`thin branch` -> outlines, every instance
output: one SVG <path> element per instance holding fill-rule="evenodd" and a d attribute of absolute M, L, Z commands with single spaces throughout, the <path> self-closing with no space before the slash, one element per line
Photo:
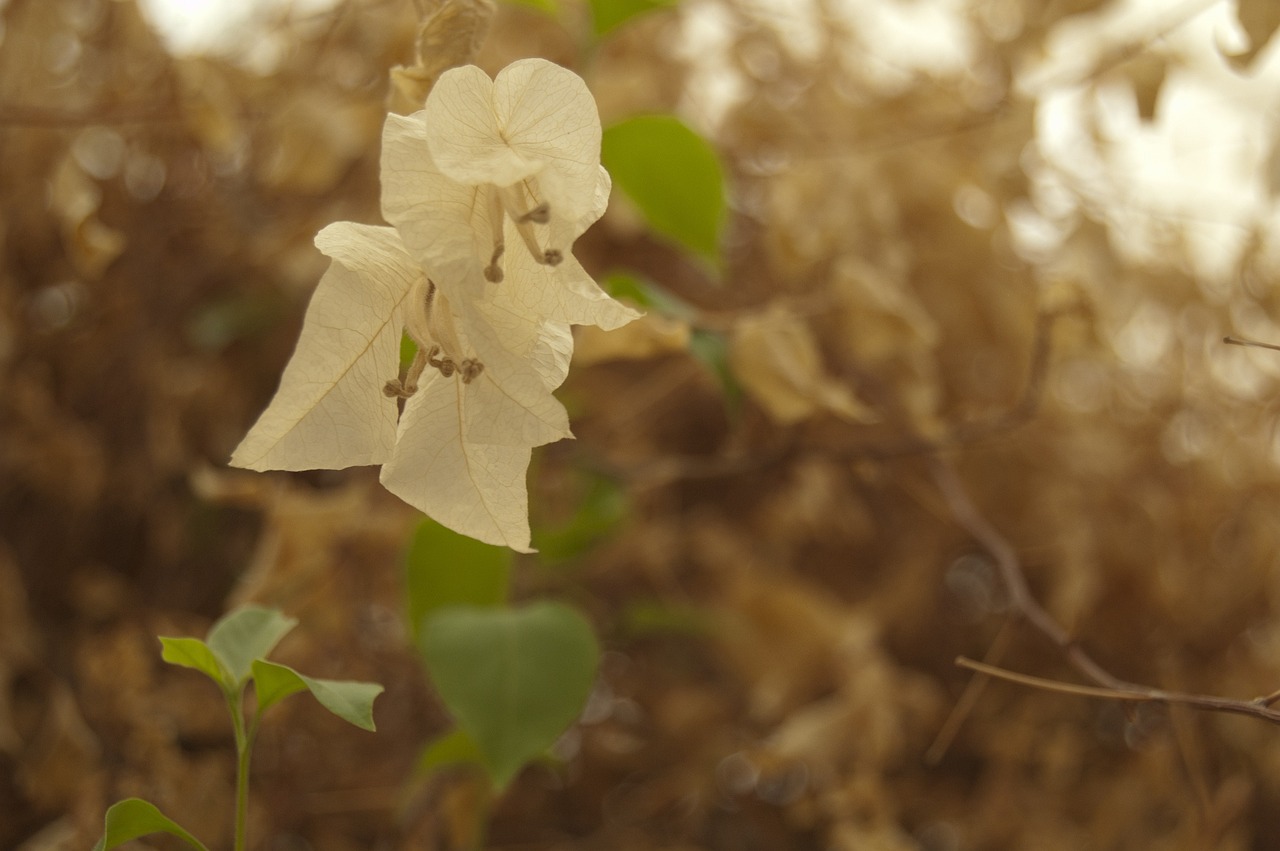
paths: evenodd
<path fill-rule="evenodd" d="M 1280 711 L 1271 708 L 1278 695 L 1273 694 L 1250 700 L 1241 700 L 1158 689 L 1126 681 L 1113 675 L 1094 661 L 1032 595 L 1013 547 L 980 513 L 952 468 L 942 460 L 934 458 L 933 476 L 958 523 L 994 558 L 1010 599 L 1011 608 L 1061 649 L 1068 661 L 1085 676 L 1097 683 L 1097 687 L 1062 682 L 1021 674 L 961 657 L 956 663 L 964 668 L 1031 687 L 1088 697 L 1134 702 L 1153 702 L 1182 705 L 1206 711 L 1244 715 L 1280 724 Z"/>
<path fill-rule="evenodd" d="M 1280 345 L 1278 345 L 1251 340 L 1230 336 L 1225 336 L 1222 342 L 1225 344 L 1235 345 L 1245 347 L 1253 347 L 1274 350 L 1280 350 Z"/>
<path fill-rule="evenodd" d="M 924 756 L 925 763 L 932 766 L 939 764 L 980 698 L 991 678 L 980 674 L 971 678 Z M 1012 628 L 1013 621 L 1009 618 L 1003 624 L 984 657 L 984 663 L 989 666 L 994 666 L 1007 650 L 1014 632 Z"/>
<path fill-rule="evenodd" d="M 1075 684 L 1021 673 L 960 656 L 955 661 L 956 666 L 990 677 L 1033 688 L 1078 696 L 1132 702 L 1149 702 L 1157 699 L 1150 690 L 1113 688 Z"/>
<path fill-rule="evenodd" d="M 1157 689 L 1129 683 L 1119 688 L 1098 687 L 1075 684 L 1024 674 L 962 657 L 955 659 L 958 666 L 991 677 L 1033 688 L 1065 694 L 1117 701 L 1140 703 L 1152 702 L 1183 706 L 1208 711 L 1249 716 L 1280 724 L 1280 711 L 1270 709 L 1261 702 L 1261 698 L 1249 701 Z"/>

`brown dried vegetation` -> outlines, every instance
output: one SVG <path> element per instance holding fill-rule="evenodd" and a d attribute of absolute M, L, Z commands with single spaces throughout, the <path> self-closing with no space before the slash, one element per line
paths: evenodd
<path fill-rule="evenodd" d="M 1219 343 L 1233 330 L 1280 340 L 1267 218 L 1237 225 L 1245 249 L 1215 274 L 1198 266 L 1194 215 L 1163 215 L 1139 196 L 1078 181 L 1041 151 L 1035 122 L 1056 90 L 1131 92 L 1134 119 L 1155 120 L 1172 74 L 1196 71 L 1172 38 L 1203 5 L 1191 5 L 1097 56 L 1073 78 L 1020 86 L 1021 72 L 1070 27 L 1108 28 L 1110 2 L 963 2 L 970 59 L 949 70 L 886 66 L 866 32 L 815 0 L 821 27 L 803 50 L 747 0 L 693 0 L 637 20 L 585 55 L 585 10 L 568 2 L 563 25 L 519 6 L 500 8 L 478 60 L 490 71 L 532 54 L 577 68 L 596 92 L 605 123 L 642 111 L 680 111 L 712 136 L 729 170 L 732 206 L 722 282 L 652 234 L 620 203 L 576 247 L 589 269 L 631 268 L 691 306 L 694 334 L 723 342 L 743 396 L 736 400 L 670 319 L 617 344 L 587 339 L 566 390 L 579 440 L 543 449 L 530 487 L 545 514 L 575 500 L 575 470 L 622 480 L 631 506 L 619 532 L 565 568 L 521 562 L 520 593 L 564 595 L 589 611 L 608 649 L 592 704 L 563 745 L 566 769 L 530 768 L 494 812 L 490 847 L 577 849 L 1238 849 L 1279 847 L 1280 729 L 1263 721 L 1150 703 L 1128 705 L 990 682 L 969 700 L 959 654 L 1060 681 L 1083 682 L 1067 653 L 1014 613 L 996 561 L 941 482 L 962 483 L 984 520 L 1012 547 L 1034 597 L 1112 675 L 1170 690 L 1248 699 L 1280 687 L 1280 532 L 1274 430 L 1280 359 Z M 377 735 L 359 733 L 298 700 L 268 717 L 256 756 L 250 831 L 261 849 L 457 848 L 470 831 L 475 792 L 464 775 L 410 782 L 415 749 L 446 727 L 401 624 L 398 555 L 416 518 L 365 471 L 268 476 L 225 470 L 225 458 L 272 393 L 323 261 L 310 238 L 331 220 L 378 221 L 377 150 L 391 67 L 412 62 L 417 21 L 410 3 L 355 2 L 274 22 L 278 64 L 264 75 L 225 59 L 172 59 L 129 0 L 9 0 L 0 13 L 0 847 L 87 848 L 110 801 L 144 795 L 217 848 L 229 845 L 233 745 L 212 686 L 159 662 L 155 634 L 202 634 L 212 618 L 244 599 L 280 606 L 303 623 L 278 656 L 316 675 L 381 681 Z M 1079 156 L 1106 158 L 1117 142 L 1088 109 Z M 680 34 L 696 14 L 712 21 L 717 50 L 681 51 Z M 1011 221 L 1034 211 L 1057 231 L 1048 249 L 1019 238 Z M 705 83 L 733 78 L 740 94 L 713 122 Z M 1256 40 L 1270 37 L 1263 3 L 1241 2 L 1241 23 Z"/>

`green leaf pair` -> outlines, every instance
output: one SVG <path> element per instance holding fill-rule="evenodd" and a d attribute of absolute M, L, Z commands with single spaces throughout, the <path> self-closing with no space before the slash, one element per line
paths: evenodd
<path fill-rule="evenodd" d="M 244 811 L 247 794 L 249 755 L 262 713 L 286 697 L 305 690 L 310 691 L 327 710 L 362 729 L 373 731 L 372 703 L 383 688 L 378 684 L 312 678 L 264 658 L 298 622 L 275 610 L 248 605 L 231 612 L 213 625 L 205 641 L 188 637 L 160 637 L 164 661 L 202 672 L 216 683 L 223 694 L 231 711 L 238 755 L 236 832 L 236 849 L 244 848 Z M 207 851 L 200 841 L 146 800 L 131 798 L 115 803 L 105 814 L 104 833 L 93 851 L 107 851 L 133 839 L 156 833 L 168 833 L 200 851 Z M 242 710 L 244 691 L 251 680 L 255 686 L 256 708 L 247 726 Z"/>
<path fill-rule="evenodd" d="M 254 683 L 259 714 L 288 696 L 307 690 L 330 712 L 360 728 L 375 731 L 371 708 L 374 700 L 383 690 L 382 686 L 369 683 L 309 678 L 286 666 L 268 661 L 264 658 L 298 622 L 274 610 L 256 606 L 247 606 L 236 610 L 218 621 L 211 629 L 206 641 L 188 637 L 161 637 L 162 658 L 169 663 L 198 670 L 213 680 L 228 697 L 237 698 L 251 679 Z"/>
<path fill-rule="evenodd" d="M 428 672 L 442 700 L 459 726 L 428 746 L 419 763 L 426 770 L 465 762 L 482 766 L 495 790 L 503 790 L 524 765 L 547 751 L 581 711 L 593 683 L 599 655 L 597 640 L 587 620 L 571 607 L 548 601 L 515 608 L 506 604 L 512 553 L 460 536 L 431 521 L 425 521 L 416 532 L 406 559 L 410 619 Z"/>

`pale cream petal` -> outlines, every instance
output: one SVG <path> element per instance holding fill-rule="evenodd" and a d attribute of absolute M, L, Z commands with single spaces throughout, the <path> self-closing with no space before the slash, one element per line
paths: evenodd
<path fill-rule="evenodd" d="M 334 259 L 312 297 L 294 355 L 285 369 L 277 394 L 230 458 L 232 466 L 261 470 L 339 469 L 352 466 L 383 463 L 390 455 L 396 432 L 396 405 L 381 393 L 385 382 L 397 375 L 404 303 L 418 274 L 417 266 L 401 247 L 393 229 L 339 222 L 324 229 L 316 238 L 317 245 Z"/>
<path fill-rule="evenodd" d="M 574 337 L 568 324 L 556 322 L 546 322 L 535 346 L 530 354 L 530 361 L 534 368 L 542 378 L 544 385 L 548 390 L 554 390 L 562 384 L 567 376 L 574 350 Z"/>
<path fill-rule="evenodd" d="M 534 58 L 514 62 L 498 74 L 493 86 L 493 106 L 497 122 L 508 145 L 523 160 L 540 165 L 537 175 L 539 187 L 551 204 L 553 215 L 576 223 L 594 206 L 600 168 L 601 125 L 594 98 L 583 80 L 571 71 L 548 61 Z M 514 182 L 494 180 L 499 186 Z"/>
<path fill-rule="evenodd" d="M 511 255 L 506 268 L 507 276 L 502 286 L 490 290 L 488 313 L 495 318 L 500 314 L 515 316 L 534 316 L 575 325 L 595 325 L 607 330 L 622 326 L 639 316 L 638 312 L 612 298 L 602 290 L 571 254 L 566 254 L 559 265 L 552 267 L 538 264 L 525 252 L 516 252 Z"/>
<path fill-rule="evenodd" d="M 542 372 L 532 356 L 538 333 L 542 330 L 540 322 L 531 325 L 534 341 L 522 351 L 511 351 L 510 340 L 497 335 L 471 305 L 463 311 L 470 346 L 484 365 L 484 371 L 468 385 L 468 415 L 464 434 L 468 442 L 507 445 L 521 444 L 535 446 L 572 436 L 565 408 L 552 394 L 546 382 L 549 375 Z"/>
<path fill-rule="evenodd" d="M 544 166 L 543 158 L 526 158 L 521 150 L 512 147 L 495 111 L 494 82 L 479 68 L 469 65 L 446 71 L 434 86 L 421 113 L 432 155 L 439 169 L 455 181 L 472 185 L 488 184 L 506 186 L 537 173 Z"/>
<path fill-rule="evenodd" d="M 539 380 L 539 376 L 530 362 L 521 362 L 521 371 L 516 380 L 500 381 L 496 369 L 487 369 L 467 387 L 467 416 L 464 435 L 470 443 L 489 445 L 517 445 L 536 446 L 572 437 L 567 414 L 563 406 Z"/>
<path fill-rule="evenodd" d="M 487 543 L 508 546 L 520 552 L 530 552 L 526 474 L 532 451 L 529 446 L 475 445 L 464 441 L 462 423 L 467 414 L 466 396 L 470 386 L 436 373 L 407 401 L 393 455 L 382 468 L 380 480 L 389 491 L 451 529 Z"/>
<path fill-rule="evenodd" d="M 488 194 L 494 190 L 489 187 L 466 186 L 448 178 L 436 167 L 426 142 L 426 131 L 419 112 L 410 118 L 390 114 L 384 127 L 381 168 L 383 216 L 396 228 L 409 251 L 446 295 L 456 302 L 465 298 L 475 299 L 484 288 L 483 270 L 492 253 L 493 243 Z"/>

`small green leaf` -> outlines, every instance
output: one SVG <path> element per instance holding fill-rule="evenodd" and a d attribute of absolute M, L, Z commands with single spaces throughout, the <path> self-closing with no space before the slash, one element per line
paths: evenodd
<path fill-rule="evenodd" d="M 307 690 L 307 685 L 298 674 L 286 666 L 264 660 L 255 660 L 252 665 L 252 674 L 259 715 L 288 696 Z"/>
<path fill-rule="evenodd" d="M 427 774 L 451 765 L 466 764 L 473 764 L 484 767 L 485 760 L 474 740 L 460 727 L 458 727 L 429 743 L 422 752 L 417 762 L 416 769 L 419 774 Z"/>
<path fill-rule="evenodd" d="M 508 548 L 485 544 L 450 530 L 429 519 L 419 524 L 405 556 L 405 564 L 409 622 L 415 638 L 419 633 L 423 618 L 439 608 L 456 605 L 489 606 L 501 605 L 506 600 L 512 556 Z"/>
<path fill-rule="evenodd" d="M 251 663 L 260 713 L 286 697 L 307 689 L 328 710 L 349 723 L 369 731 L 376 730 L 372 713 L 374 700 L 384 690 L 381 685 L 373 683 L 322 679 L 307 677 L 286 666 L 259 659 Z"/>
<path fill-rule="evenodd" d="M 602 37 L 617 27 L 634 17 L 652 11 L 673 5 L 677 0 L 590 0 L 594 31 L 597 37 Z"/>
<path fill-rule="evenodd" d="M 544 602 L 517 609 L 454 607 L 438 610 L 424 621 L 420 641 L 429 673 L 444 703 L 479 748 L 496 789 L 503 789 L 526 763 L 546 750 L 580 713 L 591 688 L 600 652 L 592 629 L 582 615 L 561 603 Z"/>
<path fill-rule="evenodd" d="M 707 258 L 717 257 L 721 229 L 726 210 L 723 171 L 715 150 L 701 137 L 672 115 L 650 115 L 630 119 L 603 130 L 602 159 L 617 186 L 631 198 L 654 230 L 672 238 Z"/>
<path fill-rule="evenodd" d="M 208 646 L 224 665 L 238 686 L 243 685 L 249 676 L 253 661 L 269 654 L 283 636 L 293 629 L 297 621 L 276 610 L 252 605 L 241 607 L 227 614 L 213 625 L 207 639 Z"/>
<path fill-rule="evenodd" d="M 162 645 L 162 659 L 169 663 L 194 669 L 206 674 L 225 691 L 234 692 L 238 686 L 236 679 L 230 674 L 208 646 L 201 640 L 189 637 L 162 637 L 158 638 Z"/>
<path fill-rule="evenodd" d="M 136 798 L 129 798 L 116 803 L 108 809 L 105 815 L 104 834 L 94 847 L 94 851 L 107 851 L 133 839 L 156 833 L 167 833 L 177 837 L 199 851 L 207 851 L 204 845 L 186 830 L 162 814 L 159 809 L 149 802 Z"/>

